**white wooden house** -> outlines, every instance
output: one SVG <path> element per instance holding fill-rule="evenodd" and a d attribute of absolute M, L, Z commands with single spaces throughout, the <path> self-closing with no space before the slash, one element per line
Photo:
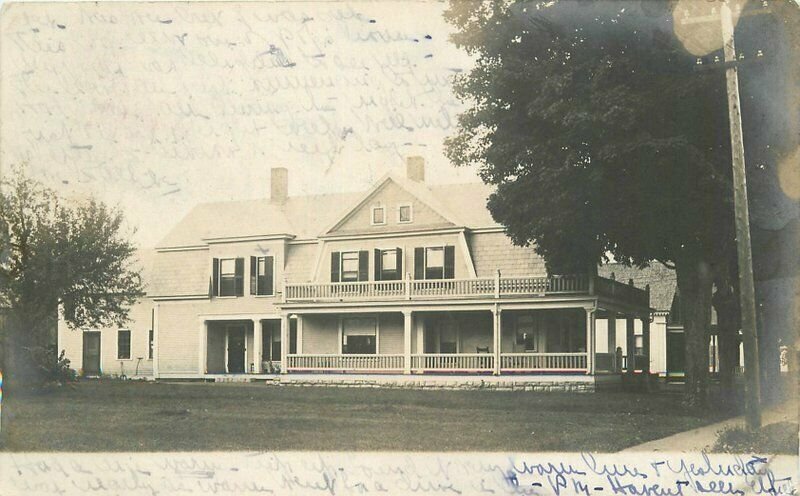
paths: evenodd
<path fill-rule="evenodd" d="M 406 176 L 388 174 L 363 193 L 289 197 L 287 169 L 272 169 L 270 199 L 200 204 L 183 218 L 148 257 L 147 296 L 134 311 L 130 329 L 103 331 L 91 337 L 60 327 L 59 336 L 77 370 L 134 376 L 134 371 L 159 378 L 260 378 L 283 381 L 364 379 L 422 384 L 446 377 L 449 383 L 505 384 L 509 381 L 591 391 L 599 383 L 618 380 L 621 367 L 649 371 L 651 313 L 648 290 L 620 280 L 583 274 L 547 275 L 543 260 L 530 248 L 514 247 L 502 227 L 494 222 L 485 206 L 490 189 L 482 184 L 431 185 L 425 182 L 424 162 L 419 158 L 408 158 Z M 629 349 L 636 349 L 636 334 L 643 336 L 638 352 L 619 360 L 607 335 L 598 340 L 598 321 L 607 322 L 611 319 Z"/>

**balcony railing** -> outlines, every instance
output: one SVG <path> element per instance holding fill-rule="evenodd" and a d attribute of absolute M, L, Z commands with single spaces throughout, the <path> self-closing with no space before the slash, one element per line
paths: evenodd
<path fill-rule="evenodd" d="M 286 283 L 283 299 L 288 302 L 315 302 L 336 301 L 424 299 L 447 298 L 495 298 L 519 296 L 576 295 L 599 295 L 621 300 L 641 306 L 647 306 L 649 295 L 645 290 L 609 279 L 579 275 L 565 275 L 544 277 L 507 277 L 456 279 L 381 281 L 359 282 L 317 283 Z"/>
<path fill-rule="evenodd" d="M 501 371 L 515 372 L 528 371 L 585 371 L 587 367 L 586 352 L 578 352 L 574 353 L 501 353 Z"/>

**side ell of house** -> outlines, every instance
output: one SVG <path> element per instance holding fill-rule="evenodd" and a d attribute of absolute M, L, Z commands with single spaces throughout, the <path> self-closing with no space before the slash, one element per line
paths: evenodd
<path fill-rule="evenodd" d="M 287 169 L 273 168 L 269 199 L 199 204 L 146 257 L 147 297 L 132 309 L 129 328 L 75 331 L 59 325 L 59 339 L 74 367 L 87 375 L 104 374 L 166 378 L 216 378 L 224 376 L 335 376 L 347 373 L 407 376 L 495 377 L 535 377 L 544 382 L 560 379 L 591 385 L 618 375 L 621 370 L 663 372 L 666 328 L 652 318 L 649 289 L 620 280 L 583 274 L 548 275 L 543 261 L 531 247 L 515 247 L 485 207 L 490 189 L 482 184 L 427 185 L 423 160 L 409 157 L 405 176 L 389 173 L 366 192 L 289 197 Z"/>

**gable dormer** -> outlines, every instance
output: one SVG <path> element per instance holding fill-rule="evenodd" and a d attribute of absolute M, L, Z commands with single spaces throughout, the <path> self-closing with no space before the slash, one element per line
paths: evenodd
<path fill-rule="evenodd" d="M 424 183 L 424 160 L 420 157 L 410 157 L 407 161 L 407 173 L 405 178 L 390 174 L 377 183 L 360 201 L 349 209 L 324 235 L 363 234 L 381 232 L 392 232 L 452 227 L 462 225 L 448 209 L 441 203 Z"/>

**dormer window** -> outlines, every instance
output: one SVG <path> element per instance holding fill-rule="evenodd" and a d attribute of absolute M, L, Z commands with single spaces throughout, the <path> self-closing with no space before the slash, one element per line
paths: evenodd
<path fill-rule="evenodd" d="M 413 212 L 411 204 L 403 204 L 398 207 L 398 223 L 411 223 L 413 219 Z"/>
<path fill-rule="evenodd" d="M 371 224 L 374 225 L 385 225 L 386 221 L 385 208 L 381 206 L 372 207 Z"/>

